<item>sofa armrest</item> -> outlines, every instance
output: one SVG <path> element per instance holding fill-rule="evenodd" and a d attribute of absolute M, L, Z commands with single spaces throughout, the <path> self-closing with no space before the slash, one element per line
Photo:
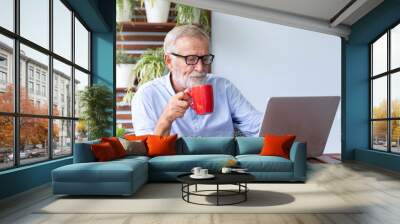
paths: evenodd
<path fill-rule="evenodd" d="M 78 163 L 95 162 L 96 160 L 91 150 L 91 145 L 94 144 L 100 143 L 100 141 L 99 140 L 95 140 L 93 141 L 86 142 L 80 143 L 76 143 L 74 144 L 73 163 Z"/>
<path fill-rule="evenodd" d="M 293 143 L 293 144 L 290 151 L 290 159 L 293 163 L 294 169 L 293 174 L 294 172 L 293 177 L 295 181 L 305 181 L 306 179 L 307 165 L 307 154 L 306 143 L 304 142 L 297 142 L 297 141 Z"/>

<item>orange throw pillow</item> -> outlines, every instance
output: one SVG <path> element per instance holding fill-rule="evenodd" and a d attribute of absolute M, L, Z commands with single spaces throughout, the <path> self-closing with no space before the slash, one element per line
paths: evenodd
<path fill-rule="evenodd" d="M 93 144 L 91 145 L 91 149 L 96 159 L 96 160 L 101 162 L 103 161 L 107 161 L 112 160 L 117 158 L 117 155 L 116 157 L 115 152 L 111 144 L 107 142 L 103 142 L 98 144 Z"/>
<path fill-rule="evenodd" d="M 295 135 L 282 135 L 284 136 L 266 134 L 264 137 L 264 144 L 262 149 L 260 153 L 260 155 L 265 156 L 278 156 L 283 157 L 289 159 L 290 157 L 290 149 L 296 137 Z"/>
<path fill-rule="evenodd" d="M 126 156 L 126 152 L 123 146 L 117 137 L 103 137 L 101 140 L 101 142 L 109 142 L 112 147 L 114 151 L 117 158 L 125 157 Z"/>
<path fill-rule="evenodd" d="M 166 136 L 158 136 L 152 135 L 148 136 L 146 142 L 147 142 L 148 152 L 148 156 L 155 157 L 155 156 L 168 155 L 175 155 L 176 153 L 176 145 L 177 135 L 175 134 L 176 135 Z"/>
<path fill-rule="evenodd" d="M 123 137 L 127 140 L 131 141 L 135 141 L 139 140 L 145 142 L 149 135 L 143 135 L 139 136 L 131 135 L 126 135 Z"/>

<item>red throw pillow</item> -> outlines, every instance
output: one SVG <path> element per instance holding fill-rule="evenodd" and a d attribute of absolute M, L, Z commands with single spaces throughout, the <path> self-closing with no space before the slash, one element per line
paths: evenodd
<path fill-rule="evenodd" d="M 115 152 L 111 144 L 107 142 L 103 142 L 98 144 L 93 144 L 91 145 L 91 149 L 97 161 L 107 161 L 112 160 L 117 158 L 117 155 L 116 157 Z"/>
<path fill-rule="evenodd" d="M 176 153 L 176 145 L 177 135 L 175 134 L 176 135 L 166 136 L 158 136 L 152 135 L 148 136 L 146 141 L 148 149 L 148 156 L 155 157 L 153 156 L 170 155 L 175 155 Z"/>
<path fill-rule="evenodd" d="M 284 136 L 266 134 L 264 137 L 264 144 L 262 149 L 260 153 L 260 155 L 265 156 L 278 156 L 283 157 L 289 159 L 290 157 L 290 149 L 296 137 L 295 135 L 282 135 Z"/>
<path fill-rule="evenodd" d="M 103 137 L 101 140 L 101 142 L 106 142 L 110 143 L 114 151 L 117 158 L 125 157 L 126 156 L 126 152 L 123 146 L 117 137 Z"/>

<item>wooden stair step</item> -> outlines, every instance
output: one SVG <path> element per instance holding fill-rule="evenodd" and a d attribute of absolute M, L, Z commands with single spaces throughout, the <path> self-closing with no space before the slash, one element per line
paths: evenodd
<path fill-rule="evenodd" d="M 117 35 L 117 41 L 159 41 L 163 42 L 164 41 L 165 35 L 139 35 L 132 34 L 128 35 Z"/>
<path fill-rule="evenodd" d="M 116 118 L 118 119 L 127 120 L 131 120 L 132 117 L 131 114 L 116 114 Z"/>
<path fill-rule="evenodd" d="M 137 45 L 131 44 L 127 45 L 129 44 L 122 45 L 118 44 L 117 47 L 117 49 L 130 50 L 139 50 L 156 49 L 162 47 L 162 45 Z"/>
<path fill-rule="evenodd" d="M 117 108 L 117 111 L 131 111 L 131 106 L 129 105 L 125 105 L 123 106 L 117 106 L 116 110 Z"/>
<path fill-rule="evenodd" d="M 116 99 L 117 102 L 122 102 L 123 100 L 123 96 L 117 96 Z"/>
<path fill-rule="evenodd" d="M 123 123 L 121 124 L 123 128 L 128 129 L 134 128 L 132 127 L 134 126 L 130 123 Z"/>
<path fill-rule="evenodd" d="M 122 22 L 120 23 L 121 27 L 121 30 L 125 32 L 167 32 L 174 28 L 176 24 L 171 22 L 167 23 L 157 23 L 137 22 Z"/>

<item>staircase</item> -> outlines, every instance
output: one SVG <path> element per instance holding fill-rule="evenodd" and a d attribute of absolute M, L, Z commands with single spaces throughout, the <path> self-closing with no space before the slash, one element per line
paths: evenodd
<path fill-rule="evenodd" d="M 135 8 L 135 18 L 128 22 L 119 23 L 120 26 L 120 30 L 117 34 L 117 41 L 116 45 L 117 49 L 121 49 L 131 57 L 134 58 L 138 58 L 148 49 L 152 49 L 162 47 L 165 36 L 175 25 L 175 9 L 174 4 L 171 4 L 169 19 L 167 23 L 147 23 L 145 17 L 145 12 L 143 8 Z M 116 100 L 117 104 L 116 115 L 117 119 L 116 123 L 126 129 L 127 132 L 133 132 L 131 112 L 131 106 L 127 103 L 122 102 L 127 90 L 128 89 L 117 86 L 116 91 Z"/>

